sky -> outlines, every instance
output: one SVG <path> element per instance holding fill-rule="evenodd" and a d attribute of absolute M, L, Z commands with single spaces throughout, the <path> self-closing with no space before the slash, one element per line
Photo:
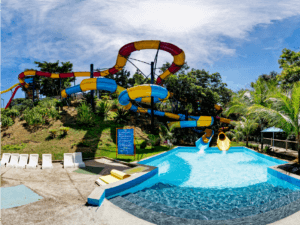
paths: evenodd
<path fill-rule="evenodd" d="M 17 76 L 26 69 L 38 69 L 33 61 L 62 62 L 70 61 L 73 65 L 73 72 L 90 71 L 90 64 L 94 64 L 94 68 L 109 68 L 114 67 L 119 49 L 127 43 L 143 40 L 158 40 L 171 43 L 184 50 L 186 57 L 186 61 L 190 68 L 203 69 L 212 73 L 219 72 L 222 78 L 222 82 L 227 83 L 229 88 L 236 91 L 242 88 L 246 88 L 262 74 L 268 74 L 272 71 L 281 72 L 278 61 L 284 47 L 295 51 L 300 51 L 300 15 L 300 0 L 244 0 L 192 0 L 146 0 L 116 0 L 110 1 L 82 0 L 10 0 L 1 3 L 1 90 L 5 90 L 18 82 Z M 131 57 L 150 63 L 154 58 L 157 50 L 144 50 L 131 53 Z M 168 52 L 160 51 L 158 57 L 158 68 L 167 61 L 172 62 L 173 58 Z M 142 63 L 134 62 L 146 75 L 150 74 L 150 65 Z M 133 74 L 137 70 L 128 62 L 124 68 Z M 11 96 L 11 91 L 0 96 L 6 104 Z M 20 89 L 14 98 L 24 98 L 24 94 Z M 79 78 L 76 82 L 77 85 L 83 79 Z"/>

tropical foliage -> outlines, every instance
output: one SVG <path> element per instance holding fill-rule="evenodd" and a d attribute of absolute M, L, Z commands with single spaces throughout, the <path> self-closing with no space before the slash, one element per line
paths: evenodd
<path fill-rule="evenodd" d="M 77 109 L 77 123 L 80 125 L 86 125 L 86 126 L 90 125 L 94 125 L 96 121 L 95 120 L 95 116 L 90 105 L 88 105 L 84 100 Z"/>
<path fill-rule="evenodd" d="M 36 88 L 40 89 L 40 94 L 44 95 L 48 97 L 55 96 L 59 96 L 60 94 L 60 88 L 62 89 L 61 90 L 65 89 L 71 86 L 70 82 L 74 82 L 75 78 L 75 77 L 66 78 L 62 79 L 49 79 L 48 77 L 38 76 L 34 76 L 35 89 Z M 62 66 L 59 66 L 59 61 L 58 61 L 54 63 L 44 61 L 43 63 L 35 61 L 34 63 L 37 64 L 38 70 L 40 71 L 54 73 L 65 73 L 72 72 L 72 70 L 73 64 L 69 62 L 62 62 Z M 25 71 L 32 70 L 37 70 L 35 69 L 25 69 Z M 24 92 L 26 91 L 24 87 L 21 88 Z"/>
<path fill-rule="evenodd" d="M 285 48 L 283 50 L 279 60 L 278 61 L 280 65 L 280 69 L 281 67 L 283 69 L 280 75 L 276 77 L 279 79 L 277 80 L 281 83 L 281 87 L 286 90 L 290 89 L 294 83 L 300 81 L 300 52 L 295 52 Z"/>

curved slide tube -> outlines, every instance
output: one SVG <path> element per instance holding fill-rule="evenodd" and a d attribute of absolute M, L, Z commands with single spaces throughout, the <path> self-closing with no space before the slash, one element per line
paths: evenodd
<path fill-rule="evenodd" d="M 229 139 L 225 134 L 226 133 L 221 132 L 218 134 L 217 145 L 219 149 L 219 150 L 224 151 L 225 151 L 229 150 L 231 141 Z"/>
<path fill-rule="evenodd" d="M 19 83 L 16 84 L 9 88 L 3 91 L 1 91 L 1 94 L 5 93 L 11 90 L 19 85 Z"/>
<path fill-rule="evenodd" d="M 151 114 L 151 110 L 149 110 L 133 105 L 131 101 L 134 100 L 138 102 L 151 103 L 151 97 L 154 97 L 154 102 L 164 101 L 171 97 L 173 93 L 170 93 L 164 88 L 158 85 L 162 84 L 163 80 L 175 73 L 184 65 L 185 59 L 185 54 L 183 50 L 172 44 L 164 42 L 152 40 L 133 42 L 122 47 L 119 52 L 116 63 L 112 68 L 99 72 L 94 72 L 94 77 L 102 77 L 100 78 L 92 78 L 83 80 L 80 84 L 64 90 L 61 93 L 62 97 L 65 98 L 74 93 L 78 92 L 82 92 L 90 90 L 105 90 L 119 95 L 119 103 L 124 106 L 125 109 L 137 112 Z M 170 67 L 159 76 L 156 82 L 157 85 L 142 85 L 126 89 L 116 84 L 114 80 L 103 78 L 108 75 L 112 75 L 123 69 L 131 53 L 135 51 L 143 50 L 144 49 L 154 49 L 167 51 L 172 55 L 174 59 Z M 181 128 L 190 127 L 202 127 L 211 126 L 214 122 L 214 118 L 210 116 L 188 116 L 189 121 L 183 121 L 186 117 L 182 114 L 175 114 L 154 110 L 154 115 L 161 116 L 165 116 L 170 118 L 180 120 L 175 122 L 169 122 L 169 126 Z M 30 86 L 25 80 L 26 76 L 41 76 L 55 79 L 59 78 L 80 77 L 90 77 L 90 72 L 55 73 L 44 72 L 40 71 L 29 70 L 19 74 L 18 78 L 21 85 L 27 88 Z M 215 105 L 216 110 L 222 110 L 221 106 Z M 229 122 L 224 120 L 220 122 Z"/>
<path fill-rule="evenodd" d="M 205 134 L 199 139 L 195 142 L 197 148 L 203 150 L 204 150 L 208 148 L 213 136 L 214 136 L 214 131 L 210 129 L 206 129 L 205 132 Z"/>

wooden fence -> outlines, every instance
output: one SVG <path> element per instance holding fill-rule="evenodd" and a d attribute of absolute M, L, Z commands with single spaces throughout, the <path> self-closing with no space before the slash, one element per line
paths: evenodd
<path fill-rule="evenodd" d="M 273 141 L 278 141 L 287 143 L 286 144 L 286 150 L 287 152 L 288 142 L 292 143 L 296 143 L 297 145 L 297 141 L 292 141 L 284 140 L 269 138 L 264 138 L 262 139 L 271 140 L 271 144 L 269 145 L 274 146 L 272 145 Z M 263 150 L 263 141 L 261 141 L 261 147 Z M 276 147 L 275 145 L 274 147 Z"/>

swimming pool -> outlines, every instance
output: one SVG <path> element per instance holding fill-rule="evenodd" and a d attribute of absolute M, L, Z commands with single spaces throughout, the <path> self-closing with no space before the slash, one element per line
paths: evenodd
<path fill-rule="evenodd" d="M 161 155 L 138 163 L 159 167 L 159 173 L 145 182 L 130 189 L 117 194 L 128 202 L 151 211 L 175 217 L 190 219 L 205 220 L 230 220 L 238 218 L 253 216 L 271 211 L 285 206 L 300 199 L 300 187 L 291 184 L 268 174 L 267 169 L 268 167 L 286 163 L 286 161 L 280 160 L 263 155 L 242 147 L 238 148 L 232 148 L 227 152 L 221 152 L 216 148 L 208 148 L 204 154 L 199 154 L 199 149 L 188 147 L 180 147 Z M 120 198 L 116 195 L 109 198 L 114 204 L 120 202 Z"/>

